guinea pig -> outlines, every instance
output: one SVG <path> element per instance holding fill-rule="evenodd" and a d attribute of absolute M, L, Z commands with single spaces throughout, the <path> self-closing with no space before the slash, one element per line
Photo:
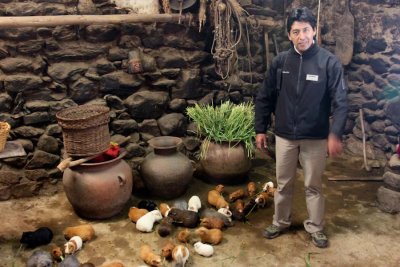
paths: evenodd
<path fill-rule="evenodd" d="M 205 217 L 201 219 L 200 225 L 205 227 L 209 229 L 221 229 L 225 226 L 224 222 L 221 218 L 213 217 Z"/>
<path fill-rule="evenodd" d="M 151 266 L 161 266 L 162 260 L 160 256 L 155 254 L 151 249 L 149 245 L 145 244 L 141 246 L 140 251 L 140 256 L 143 261 L 147 264 Z"/>
<path fill-rule="evenodd" d="M 181 242 L 182 243 L 189 243 L 189 242 L 191 238 L 191 233 L 188 228 L 186 228 L 178 232 L 177 236 L 177 240 Z"/>
<path fill-rule="evenodd" d="M 217 208 L 218 209 L 224 207 L 224 208 L 228 208 L 229 206 L 228 202 L 227 202 L 221 194 L 221 193 L 216 190 L 210 190 L 208 193 L 207 200 L 209 204 Z"/>
<path fill-rule="evenodd" d="M 114 262 L 100 266 L 103 267 L 124 267 L 124 265 L 122 263 L 118 262 Z"/>
<path fill-rule="evenodd" d="M 195 195 L 191 197 L 188 202 L 188 210 L 195 211 L 193 212 L 198 212 L 198 211 L 201 207 L 201 201 L 199 197 Z"/>
<path fill-rule="evenodd" d="M 58 247 L 53 247 L 52 251 L 51 252 L 52 256 L 55 261 L 61 261 L 64 255 L 61 248 L 57 246 Z"/>
<path fill-rule="evenodd" d="M 244 197 L 245 195 L 245 193 L 243 189 L 239 189 L 235 191 L 230 194 L 228 198 L 230 202 L 233 202 Z"/>
<path fill-rule="evenodd" d="M 142 232 L 149 232 L 153 231 L 153 229 L 154 223 L 160 221 L 162 218 L 162 216 L 159 210 L 154 210 L 152 211 L 147 213 L 141 217 L 140 217 L 136 223 L 136 229 Z"/>
<path fill-rule="evenodd" d="M 166 236 L 170 235 L 173 230 L 173 224 L 172 226 L 173 219 L 169 217 L 164 217 L 160 222 L 160 223 L 157 230 L 158 234 L 162 237 L 166 237 Z"/>
<path fill-rule="evenodd" d="M 132 222 L 136 223 L 139 219 L 141 217 L 147 213 L 150 212 L 146 209 L 140 209 L 136 207 L 131 207 L 128 213 L 128 216 Z"/>
<path fill-rule="evenodd" d="M 74 236 L 80 236 L 83 241 L 87 241 L 92 240 L 95 235 L 95 232 L 93 227 L 89 224 L 83 224 L 81 225 L 70 227 L 65 228 L 64 233 L 64 237 L 67 239 L 69 239 L 73 237 Z"/>
<path fill-rule="evenodd" d="M 174 223 L 184 226 L 184 227 L 193 228 L 197 227 L 200 218 L 197 212 L 192 211 L 188 210 L 183 210 L 175 208 L 173 208 L 168 212 L 168 217 L 172 218 Z"/>
<path fill-rule="evenodd" d="M 167 217 L 168 213 L 171 208 L 170 207 L 167 203 L 160 203 L 159 207 L 160 205 L 160 208 L 159 209 L 163 217 Z"/>
<path fill-rule="evenodd" d="M 148 200 L 141 200 L 138 204 L 138 208 L 141 209 L 147 209 L 148 211 L 152 211 L 156 209 L 157 209 L 157 205 L 154 201 Z"/>
<path fill-rule="evenodd" d="M 257 187 L 255 182 L 249 182 L 247 185 L 247 193 L 249 197 L 253 197 L 257 192 Z"/>
<path fill-rule="evenodd" d="M 63 261 L 59 264 L 59 267 L 80 267 L 80 263 L 78 259 L 77 259 L 75 255 L 67 255 Z"/>
<path fill-rule="evenodd" d="M 33 248 L 50 243 L 53 237 L 53 232 L 47 227 L 41 227 L 34 231 L 24 232 L 23 233 L 19 243 L 24 244 L 29 248 Z"/>
<path fill-rule="evenodd" d="M 190 253 L 188 248 L 182 245 L 179 245 L 175 246 L 172 252 L 173 264 L 174 267 L 184 267 L 189 257 Z"/>
<path fill-rule="evenodd" d="M 209 257 L 213 255 L 214 251 L 214 249 L 212 245 L 206 244 L 199 241 L 192 246 L 194 246 L 194 250 L 200 255 L 205 257 Z"/>
<path fill-rule="evenodd" d="M 215 209 L 208 208 L 203 210 L 202 211 L 200 215 L 201 218 L 208 217 L 214 217 L 219 218 L 223 220 L 226 227 L 230 227 L 234 225 L 234 224 L 231 219 L 231 218 L 215 210 Z"/>
<path fill-rule="evenodd" d="M 53 262 L 52 259 L 51 255 L 49 252 L 40 250 L 38 250 L 34 252 L 28 260 L 26 264 L 27 267 L 52 267 Z"/>
<path fill-rule="evenodd" d="M 172 257 L 172 252 L 175 246 L 175 244 L 170 240 L 168 240 L 164 245 L 162 248 L 161 253 L 162 256 L 167 259 L 171 259 Z"/>
<path fill-rule="evenodd" d="M 219 229 L 208 229 L 204 227 L 199 227 L 201 228 L 196 229 L 195 233 L 196 233 L 203 243 L 208 243 L 213 245 L 217 245 L 222 241 L 223 235 L 221 230 Z"/>
<path fill-rule="evenodd" d="M 82 240 L 80 236 L 74 236 L 64 245 L 65 251 L 64 249 L 65 254 L 73 254 L 82 248 L 83 241 Z"/>

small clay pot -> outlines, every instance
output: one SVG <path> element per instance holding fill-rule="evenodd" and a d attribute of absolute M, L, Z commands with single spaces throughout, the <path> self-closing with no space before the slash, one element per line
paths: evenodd
<path fill-rule="evenodd" d="M 162 199 L 173 199 L 183 195 L 186 191 L 192 178 L 194 170 L 192 163 L 185 155 L 177 150 L 178 145 L 182 142 L 182 139 L 178 137 L 168 136 L 162 136 L 160 137 L 156 137 L 149 140 L 149 145 L 154 148 L 154 151 L 148 154 L 140 166 L 140 172 L 147 188 L 151 194 Z"/>

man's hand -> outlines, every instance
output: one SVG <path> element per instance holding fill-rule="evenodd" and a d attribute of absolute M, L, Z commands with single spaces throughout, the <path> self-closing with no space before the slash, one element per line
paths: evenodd
<path fill-rule="evenodd" d="M 328 138 L 328 153 L 330 157 L 335 157 L 339 155 L 342 152 L 343 148 L 341 140 L 335 135 L 334 134 L 330 134 Z"/>
<path fill-rule="evenodd" d="M 267 148 L 267 135 L 262 133 L 256 135 L 256 144 L 257 148 L 263 151 L 265 151 Z"/>

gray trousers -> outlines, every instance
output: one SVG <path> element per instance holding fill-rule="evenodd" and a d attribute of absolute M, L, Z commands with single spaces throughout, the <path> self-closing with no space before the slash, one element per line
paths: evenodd
<path fill-rule="evenodd" d="M 282 229 L 289 227 L 291 223 L 291 214 L 297 165 L 298 160 L 303 168 L 304 176 L 304 185 L 307 209 L 309 218 L 304 221 L 304 227 L 307 232 L 312 233 L 323 230 L 324 224 L 325 200 L 322 191 L 322 175 L 325 169 L 327 150 L 327 140 L 289 140 L 276 136 L 276 164 L 277 190 L 274 197 L 275 213 L 273 217 L 273 224 Z"/>

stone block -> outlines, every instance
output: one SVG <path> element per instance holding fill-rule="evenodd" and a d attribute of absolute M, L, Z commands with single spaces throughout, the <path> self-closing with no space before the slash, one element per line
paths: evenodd
<path fill-rule="evenodd" d="M 395 191 L 387 188 L 383 186 L 381 186 L 378 190 L 377 194 L 378 206 L 382 211 L 390 213 L 396 213 L 400 212 L 400 192 Z"/>
<path fill-rule="evenodd" d="M 394 190 L 400 192 L 400 174 L 396 174 L 392 172 L 388 171 L 386 172 L 385 172 L 383 176 L 384 182 L 387 185 Z"/>

